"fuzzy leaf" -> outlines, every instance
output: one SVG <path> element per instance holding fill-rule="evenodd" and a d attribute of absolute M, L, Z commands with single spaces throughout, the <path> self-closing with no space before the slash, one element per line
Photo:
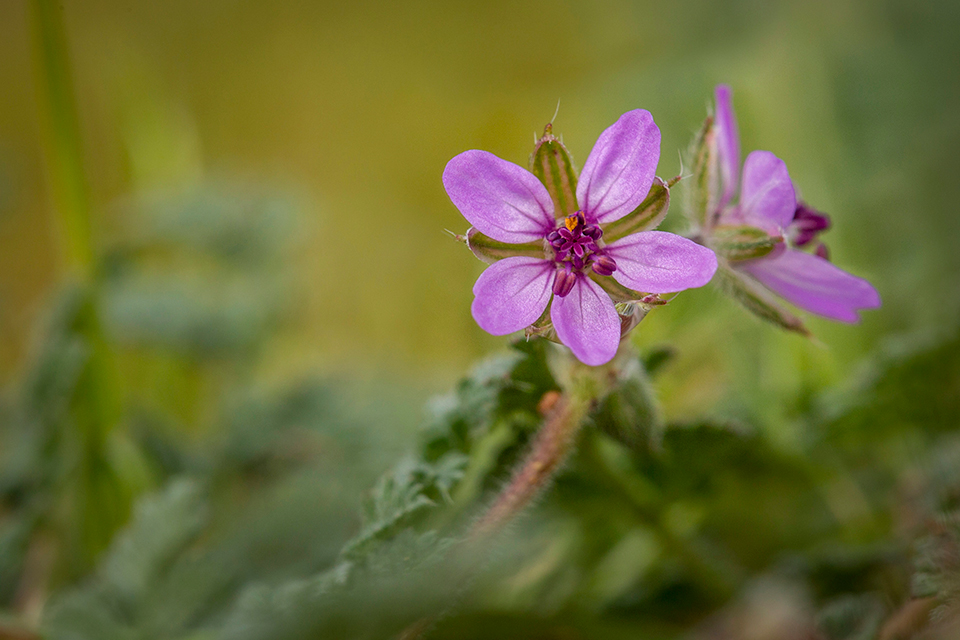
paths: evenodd
<path fill-rule="evenodd" d="M 451 500 L 450 492 L 462 475 L 468 459 L 458 452 L 450 452 L 435 463 L 426 463 L 409 458 L 400 463 L 394 470 L 380 480 L 364 506 L 364 526 L 358 535 L 345 546 L 341 555 L 345 559 L 356 561 L 379 543 L 391 538 L 423 512 Z"/>
<path fill-rule="evenodd" d="M 198 536 L 206 520 L 206 514 L 201 491 L 195 483 L 187 480 L 175 480 L 159 494 L 147 497 L 137 504 L 132 524 L 114 540 L 103 566 L 103 576 L 107 585 L 129 600 L 139 598 L 170 562 L 192 541 Z"/>

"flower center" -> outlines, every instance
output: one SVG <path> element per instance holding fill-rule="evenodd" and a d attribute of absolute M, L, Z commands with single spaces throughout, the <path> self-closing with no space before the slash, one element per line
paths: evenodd
<path fill-rule="evenodd" d="M 599 275 L 608 276 L 616 271 L 616 262 L 606 254 L 598 244 L 603 232 L 598 225 L 586 223 L 583 213 L 578 212 L 564 219 L 557 229 L 548 235 L 547 239 L 554 252 L 554 258 L 557 268 L 556 278 L 554 284 L 554 294 L 562 298 L 571 292 L 578 276 L 588 267 Z"/>
<path fill-rule="evenodd" d="M 787 230 L 795 246 L 804 246 L 815 240 L 819 234 L 830 228 L 830 220 L 827 215 L 810 207 L 803 202 L 799 202 L 795 212 L 794 217 Z"/>

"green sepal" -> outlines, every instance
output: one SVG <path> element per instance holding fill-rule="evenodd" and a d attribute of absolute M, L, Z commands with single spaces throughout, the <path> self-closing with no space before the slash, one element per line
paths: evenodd
<path fill-rule="evenodd" d="M 661 178 L 655 176 L 653 184 L 646 198 L 636 209 L 622 218 L 604 226 L 604 233 L 603 238 L 605 242 L 611 242 L 635 233 L 656 228 L 667 214 L 670 199 L 669 188 Z"/>
<path fill-rule="evenodd" d="M 810 333 L 801 320 L 781 306 L 768 291 L 752 278 L 733 269 L 722 259 L 714 279 L 724 291 L 730 295 L 748 310 L 763 319 L 779 326 L 784 329 L 809 337 Z"/>
<path fill-rule="evenodd" d="M 711 232 L 710 246 L 719 254 L 725 257 L 732 262 L 759 258 L 767 255 L 785 240 L 780 235 L 771 235 L 763 229 L 746 225 L 719 225 Z"/>
<path fill-rule="evenodd" d="M 525 338 L 528 340 L 537 336 L 558 344 L 562 344 L 559 339 L 553 326 L 550 314 L 552 303 L 552 299 L 537 321 L 525 329 Z"/>
<path fill-rule="evenodd" d="M 476 257 L 482 261 L 491 264 L 504 258 L 516 256 L 527 256 L 541 258 L 546 258 L 546 253 L 543 241 L 537 241 L 520 244 L 511 244 L 497 241 L 479 232 L 475 228 L 471 228 L 465 236 L 460 236 Z"/>
<path fill-rule="evenodd" d="M 621 332 L 621 339 L 625 338 L 646 316 L 649 312 L 651 307 L 639 302 L 621 302 L 615 304 L 615 308 L 620 318 Z"/>
<path fill-rule="evenodd" d="M 530 159 L 530 171 L 543 183 L 551 197 L 555 208 L 554 215 L 556 219 L 561 219 L 579 211 L 576 195 L 578 173 L 568 151 L 559 139 L 552 134 L 552 124 L 547 124 L 543 135 L 538 140 Z"/>
<path fill-rule="evenodd" d="M 612 276 L 601 276 L 592 272 L 587 272 L 587 276 L 597 284 L 610 296 L 614 303 L 627 302 L 638 302 L 648 295 L 646 293 L 635 291 L 626 287 L 618 282 Z"/>
<path fill-rule="evenodd" d="M 701 229 L 709 229 L 713 222 L 713 216 L 719 206 L 720 182 L 715 123 L 713 116 L 708 116 L 693 142 L 688 153 L 692 167 L 691 187 L 686 190 L 687 200 L 685 209 L 687 217 Z"/>

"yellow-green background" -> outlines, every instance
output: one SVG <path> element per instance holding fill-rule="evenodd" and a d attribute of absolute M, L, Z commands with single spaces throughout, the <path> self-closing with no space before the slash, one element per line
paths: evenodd
<path fill-rule="evenodd" d="M 443 232 L 467 227 L 440 186 L 445 161 L 466 148 L 483 148 L 523 165 L 534 138 L 561 101 L 555 127 L 581 163 L 599 133 L 627 109 L 650 109 L 663 134 L 660 176 L 680 172 L 679 155 L 705 114 L 715 83 L 733 86 L 744 150 L 769 149 L 785 160 L 804 198 L 832 215 L 836 228 L 826 236 L 837 264 L 876 283 L 885 303 L 858 327 L 810 319 L 819 343 L 781 335 L 709 290 L 689 293 L 651 316 L 638 331 L 638 344 L 674 343 L 682 356 L 660 388 L 673 416 L 691 415 L 737 398 L 759 412 L 781 413 L 777 392 L 839 383 L 873 347 L 889 347 L 902 337 L 954 325 L 958 309 L 960 154 L 960 6 L 952 2 L 809 1 L 789 3 L 753 2 L 316 2 L 63 0 L 63 8 L 97 240 L 107 237 L 123 211 L 116 203 L 155 190 L 180 190 L 223 175 L 297 194 L 306 221 L 288 251 L 294 272 L 292 316 L 257 361 L 265 379 L 282 379 L 315 370 L 351 377 L 396 379 L 417 389 L 441 389 L 475 358 L 505 342 L 482 333 L 469 316 L 470 288 L 482 265 Z M 24 2 L 6 0 L 0 10 L 0 375 L 15 382 L 45 302 L 66 275 L 44 172 L 44 121 L 39 114 L 30 14 Z M 667 225 L 682 226 L 676 205 Z"/>

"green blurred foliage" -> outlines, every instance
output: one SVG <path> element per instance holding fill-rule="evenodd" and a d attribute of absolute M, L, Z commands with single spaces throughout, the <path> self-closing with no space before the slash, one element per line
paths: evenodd
<path fill-rule="evenodd" d="M 104 1 L 59 5 L 71 65 L 98 278 L 78 284 L 65 267 L 41 145 L 47 134 L 28 11 L 18 2 L 0 8 L 0 374 L 0 638 L 384 638 L 426 619 L 432 638 L 955 639 L 960 598 L 960 334 L 958 185 L 960 10 L 955 2 L 680 2 L 454 3 L 193 2 L 131 3 Z M 482 334 L 469 315 L 470 288 L 482 265 L 441 231 L 467 226 L 443 193 L 439 178 L 446 160 L 467 148 L 484 148 L 522 165 L 560 98 L 555 130 L 580 163 L 601 131 L 628 108 L 649 108 L 664 134 L 659 174 L 672 177 L 717 82 L 733 85 L 745 150 L 767 148 L 785 159 L 804 199 L 831 214 L 836 227 L 826 236 L 836 263 L 875 282 L 886 304 L 855 327 L 804 318 L 818 339 L 810 342 L 760 323 L 712 288 L 687 293 L 647 318 L 633 336 L 640 353 L 593 412 L 576 450 L 547 493 L 487 549 L 470 552 L 461 540 L 504 482 L 542 421 L 541 401 L 561 386 L 550 365 L 552 346 L 539 341 L 514 345 L 457 378 L 455 372 L 504 341 Z M 454 389 L 429 401 L 418 435 L 409 427 L 429 391 Z M 664 228 L 682 229 L 676 206 Z"/>

